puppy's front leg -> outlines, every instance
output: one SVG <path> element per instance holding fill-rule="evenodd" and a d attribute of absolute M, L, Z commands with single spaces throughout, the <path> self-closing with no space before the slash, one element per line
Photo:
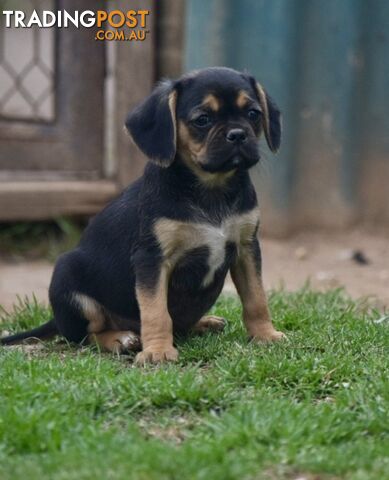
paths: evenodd
<path fill-rule="evenodd" d="M 253 339 L 266 342 L 279 340 L 286 336 L 282 332 L 275 330 L 271 320 L 268 308 L 267 301 L 262 282 L 261 271 L 261 254 L 258 240 L 255 236 L 248 242 L 242 243 L 238 249 L 238 254 L 235 262 L 231 269 L 231 274 L 232 278 L 242 302 L 243 310 L 243 320 L 249 334 Z"/>
<path fill-rule="evenodd" d="M 136 357 L 135 361 L 140 364 L 151 363 L 157 363 L 177 360 L 178 356 L 178 352 L 173 345 L 173 329 L 172 320 L 169 314 L 167 306 L 167 295 L 169 275 L 168 268 L 162 264 L 158 268 L 158 265 L 153 265 L 152 273 L 155 278 L 146 282 L 143 280 L 145 272 L 143 270 L 143 275 L 137 276 L 136 289 L 137 298 L 140 310 L 141 322 L 141 334 L 142 350 Z"/>

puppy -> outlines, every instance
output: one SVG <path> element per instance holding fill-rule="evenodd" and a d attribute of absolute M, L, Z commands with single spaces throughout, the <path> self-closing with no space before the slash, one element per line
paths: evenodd
<path fill-rule="evenodd" d="M 1 339 L 2 344 L 15 343 L 30 337 L 46 338 L 59 333 L 70 342 L 95 343 L 103 349 L 118 352 L 142 348 L 135 358 L 139 364 L 178 360 L 178 353 L 173 344 L 173 335 L 193 330 L 222 329 L 223 319 L 205 316 L 220 294 L 229 270 L 243 304 L 243 320 L 250 337 L 256 341 L 274 341 L 284 336 L 272 326 L 261 276 L 261 254 L 257 237 L 259 218 L 256 194 L 247 171 L 260 160 L 258 141 L 263 130 L 269 149 L 274 152 L 279 148 L 281 135 L 280 112 L 261 85 L 250 76 L 228 68 L 208 68 L 185 75 L 178 80 L 162 82 L 144 102 L 128 115 L 126 127 L 134 142 L 149 159 L 143 176 L 131 185 L 89 223 L 77 248 L 58 259 L 49 290 L 49 296 L 54 315 L 53 320 L 33 330 Z"/>

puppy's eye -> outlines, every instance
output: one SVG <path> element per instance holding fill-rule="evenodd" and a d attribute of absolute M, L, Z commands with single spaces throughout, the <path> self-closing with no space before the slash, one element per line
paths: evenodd
<path fill-rule="evenodd" d="M 259 120 L 261 113 L 259 110 L 254 109 L 250 109 L 248 112 L 248 116 L 250 120 L 254 122 Z"/>
<path fill-rule="evenodd" d="M 209 115 L 205 114 L 202 114 L 199 116 L 193 121 L 196 126 L 201 127 L 205 127 L 209 125 L 210 123 L 210 119 Z"/>

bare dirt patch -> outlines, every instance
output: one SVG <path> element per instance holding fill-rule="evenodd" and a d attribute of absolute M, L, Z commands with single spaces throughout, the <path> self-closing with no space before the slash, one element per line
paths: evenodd
<path fill-rule="evenodd" d="M 365 232 L 361 230 L 356 230 L 346 233 L 302 233 L 287 241 L 268 240 L 264 239 L 263 245 L 264 255 L 263 265 L 266 287 L 276 288 L 283 284 L 289 290 L 294 290 L 302 286 L 308 280 L 313 288 L 321 290 L 336 287 L 344 287 L 351 296 L 355 298 L 368 296 L 379 305 L 389 306 L 389 235 L 384 233 L 376 234 Z M 361 256 L 368 263 L 361 263 Z"/>

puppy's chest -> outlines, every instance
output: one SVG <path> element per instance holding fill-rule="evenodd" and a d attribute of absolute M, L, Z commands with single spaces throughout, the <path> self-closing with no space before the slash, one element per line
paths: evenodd
<path fill-rule="evenodd" d="M 226 245 L 233 244 L 239 249 L 240 244 L 249 242 L 255 234 L 258 224 L 259 215 L 257 209 L 238 215 L 231 215 L 216 225 L 210 222 L 202 221 L 197 222 L 172 220 L 164 218 L 157 221 L 154 228 L 157 237 L 165 260 L 173 267 L 190 252 L 205 246 L 208 253 L 207 260 L 208 268 L 202 282 L 202 286 L 206 286 L 211 283 L 214 278 L 215 272 L 224 264 L 226 257 Z"/>

